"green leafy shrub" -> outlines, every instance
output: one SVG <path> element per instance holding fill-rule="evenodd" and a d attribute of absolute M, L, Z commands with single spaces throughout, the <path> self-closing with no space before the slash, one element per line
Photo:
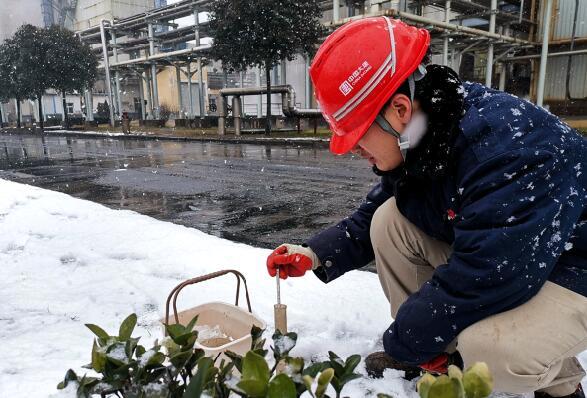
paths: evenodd
<path fill-rule="evenodd" d="M 435 377 L 427 373 L 418 381 L 417 386 L 418 391 L 421 398 L 486 398 L 491 394 L 493 387 L 493 380 L 486 364 L 478 362 L 469 368 L 463 373 L 458 367 L 451 365 L 448 370 L 448 375 L 443 375 Z"/>
<path fill-rule="evenodd" d="M 205 357 L 203 350 L 194 348 L 199 333 L 194 329 L 197 317 L 184 326 L 179 324 L 165 325 L 168 336 L 161 344 L 156 340 L 150 350 L 139 344 L 139 338 L 131 337 L 137 321 L 136 315 L 132 314 L 122 322 L 117 336 L 112 336 L 97 325 L 86 325 L 95 335 L 90 364 L 83 366 L 96 372 L 97 377 L 79 376 L 72 370 L 68 370 L 63 381 L 58 385 L 58 389 L 63 389 L 73 384 L 77 389 L 77 397 L 88 397 L 96 395 L 104 397 L 147 398 L 187 398 L 208 397 L 227 398 L 235 394 L 242 397 L 284 398 L 297 397 L 307 391 L 313 398 L 331 398 L 325 393 L 330 384 L 339 398 L 346 383 L 359 377 L 354 371 L 360 360 L 360 356 L 354 355 L 344 360 L 331 352 L 327 361 L 306 365 L 303 358 L 288 356 L 297 343 L 297 333 L 282 334 L 278 331 L 272 336 L 273 342 L 272 349 L 274 365 L 270 367 L 266 357 L 269 353 L 264 348 L 263 330 L 253 326 L 251 331 L 252 339 L 251 349 L 243 356 L 230 352 L 225 352 L 227 359 Z"/>

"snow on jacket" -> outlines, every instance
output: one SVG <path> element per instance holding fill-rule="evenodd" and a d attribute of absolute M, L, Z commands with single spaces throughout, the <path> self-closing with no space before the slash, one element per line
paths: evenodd
<path fill-rule="evenodd" d="M 437 268 L 431 280 L 426 283 L 401 306 L 395 320 L 383 336 L 385 350 L 397 360 L 416 365 L 436 357 L 466 327 L 489 316 L 517 307 L 532 298 L 548 280 L 587 297 L 587 239 L 586 180 L 587 140 L 548 112 L 514 96 L 473 83 L 465 83 L 465 113 L 460 123 L 461 134 L 456 139 L 456 170 L 447 177 L 425 183 L 398 177 L 399 172 L 383 176 L 357 211 L 348 218 L 309 239 L 307 243 L 324 264 L 315 273 L 325 282 L 329 282 L 349 271 L 365 265 L 375 258 L 368 233 L 374 211 L 391 196 L 395 196 L 398 208 L 405 217 L 429 235 L 453 245 L 453 252 L 447 263 Z"/>

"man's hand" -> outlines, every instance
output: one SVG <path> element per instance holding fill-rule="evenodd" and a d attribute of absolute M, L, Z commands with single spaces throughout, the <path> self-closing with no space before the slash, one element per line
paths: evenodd
<path fill-rule="evenodd" d="M 306 271 L 315 269 L 321 265 L 320 261 L 314 252 L 310 248 L 297 245 L 287 244 L 282 244 L 269 255 L 267 259 L 267 268 L 270 276 L 275 277 L 279 267 L 279 277 L 285 280 L 288 276 L 295 277 L 299 277 L 304 275 Z"/>

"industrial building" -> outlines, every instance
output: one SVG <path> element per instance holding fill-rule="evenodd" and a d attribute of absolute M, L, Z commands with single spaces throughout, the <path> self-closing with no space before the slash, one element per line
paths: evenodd
<path fill-rule="evenodd" d="M 325 0 L 320 2 L 323 10 L 323 23 L 331 30 L 352 18 L 379 15 L 388 15 L 429 29 L 432 35 L 433 62 L 449 65 L 465 79 L 478 81 L 529 99 L 549 108 L 575 125 L 581 125 L 587 116 L 587 3 L 579 0 L 441 0 L 390 1 L 382 0 Z M 79 103 L 93 103 L 93 107 L 85 107 L 87 120 L 93 120 L 97 102 L 112 103 L 110 118 L 114 121 L 124 112 L 130 112 L 134 118 L 159 120 L 163 116 L 182 121 L 226 116 L 226 105 L 237 99 L 242 116 L 263 117 L 265 111 L 264 96 L 244 90 L 262 86 L 264 71 L 254 68 L 238 74 L 227 74 L 220 64 L 207 58 L 206 51 L 210 44 L 206 29 L 210 0 L 155 0 L 51 0 L 68 10 L 57 14 L 66 24 L 72 14 L 71 23 L 83 40 L 91 45 L 100 59 L 104 80 L 98 83 L 92 92 L 83 93 L 84 99 Z M 293 61 L 286 61 L 271 72 L 273 84 L 290 88 L 272 96 L 272 114 L 285 114 L 291 109 L 316 109 L 307 72 L 310 60 L 300 55 Z"/>

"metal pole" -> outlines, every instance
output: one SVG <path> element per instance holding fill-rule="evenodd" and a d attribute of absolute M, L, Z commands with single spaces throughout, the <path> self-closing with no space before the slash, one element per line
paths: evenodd
<path fill-rule="evenodd" d="M 544 90 L 546 73 L 548 52 L 548 47 L 550 28 L 550 24 L 552 5 L 552 0 L 547 0 L 541 4 L 545 4 L 544 17 L 542 27 L 543 31 L 541 55 L 540 59 L 539 78 L 538 82 L 537 99 L 536 103 L 539 107 L 543 105 L 544 95 Z"/>
<path fill-rule="evenodd" d="M 333 0 L 333 21 L 335 22 L 339 20 L 340 18 L 340 0 Z"/>
<path fill-rule="evenodd" d="M 193 104 L 192 83 L 192 78 L 191 65 L 190 61 L 188 61 L 187 66 L 188 87 L 189 108 L 188 113 L 188 118 L 193 118 L 194 107 Z"/>
<path fill-rule="evenodd" d="M 280 71 L 281 75 L 280 84 L 284 85 L 288 83 L 286 81 L 287 79 L 287 69 L 286 71 L 287 65 L 286 60 L 283 60 L 280 65 Z"/>
<path fill-rule="evenodd" d="M 145 106 L 146 106 L 145 102 L 144 87 L 144 80 L 141 72 L 139 75 L 139 94 L 140 102 L 141 120 L 145 120 L 146 115 L 146 111 Z"/>
<path fill-rule="evenodd" d="M 120 87 L 120 75 L 118 70 L 115 70 L 115 90 L 116 88 L 115 97 L 117 105 L 117 113 L 119 117 L 122 115 L 122 109 L 120 93 L 121 92 Z M 113 28 L 111 31 L 112 35 L 112 43 L 114 59 L 114 63 L 118 63 L 118 56 L 117 43 L 116 32 Z"/>
<path fill-rule="evenodd" d="M 505 90 L 506 76 L 506 66 L 503 62 L 499 64 L 500 66 L 500 70 L 499 89 L 500 91 L 504 91 Z"/>
<path fill-rule="evenodd" d="M 219 115 L 218 122 L 218 135 L 225 135 L 226 129 L 226 108 L 225 104 L 226 98 L 222 95 L 221 95 L 217 98 L 219 99 L 218 104 L 218 111 Z"/>
<path fill-rule="evenodd" d="M 85 94 L 86 110 L 86 119 L 89 123 L 94 121 L 93 108 L 93 98 L 91 89 L 87 89 Z"/>
<path fill-rule="evenodd" d="M 308 56 L 305 56 L 305 108 L 311 108 L 311 83 L 309 73 L 310 62 Z"/>
<path fill-rule="evenodd" d="M 110 77 L 109 58 L 104 25 L 105 20 L 100 20 L 100 30 L 101 38 L 103 53 L 103 57 L 105 73 L 106 77 L 105 78 L 107 94 L 109 99 L 109 105 L 110 123 L 111 127 L 114 127 L 114 116 L 113 103 L 111 83 Z"/>
<path fill-rule="evenodd" d="M 152 88 L 153 92 L 152 95 L 152 99 L 153 115 L 154 119 L 159 119 L 159 113 L 158 92 L 157 71 L 157 67 L 154 61 L 151 66 L 151 70 Z M 155 42 L 153 24 L 149 22 L 148 26 L 149 42 L 149 46 L 150 56 L 155 55 Z"/>
<path fill-rule="evenodd" d="M 260 95 L 257 98 L 257 117 L 260 118 L 262 117 L 262 94 L 258 94 Z M 261 68 L 257 67 L 256 81 L 256 85 L 257 87 L 261 87 Z"/>
<path fill-rule="evenodd" d="M 233 113 L 235 132 L 236 135 L 239 136 L 241 135 L 242 119 L 242 108 L 241 97 L 239 96 L 234 96 L 233 99 Z"/>
<path fill-rule="evenodd" d="M 147 89 L 147 98 L 149 109 L 149 114 L 148 119 L 153 119 L 154 108 L 153 105 L 152 87 L 150 73 L 148 67 L 145 71 L 145 85 Z"/>
<path fill-rule="evenodd" d="M 449 41 L 449 36 L 448 38 L 447 32 L 445 32 L 443 51 L 443 65 L 447 66 L 448 64 Z M 445 4 L 445 22 L 448 23 L 450 22 L 450 15 L 451 1 L 447 0 Z"/>
<path fill-rule="evenodd" d="M 178 118 L 182 118 L 183 112 L 183 103 L 181 87 L 181 73 L 179 64 L 175 64 L 176 72 L 177 89 L 178 99 Z"/>
<path fill-rule="evenodd" d="M 199 76 L 198 92 L 199 100 L 199 116 L 201 119 L 205 117 L 204 104 L 203 81 L 203 77 L 201 57 L 197 57 L 197 65 Z M 199 14 L 198 10 L 194 7 L 195 26 L 194 24 L 196 48 L 201 45 L 200 40 L 200 33 Z"/>
<path fill-rule="evenodd" d="M 494 45 L 491 41 L 488 47 L 486 67 L 486 74 L 485 85 L 490 88 L 492 83 L 493 65 L 493 61 Z M 497 5 L 497 0 L 491 0 L 491 4 L 489 26 L 489 33 L 494 34 L 495 32 L 496 19 Z"/>
<path fill-rule="evenodd" d="M 197 64 L 199 76 L 198 93 L 199 97 L 199 116 L 200 118 L 204 118 L 205 114 L 204 107 L 204 103 L 203 82 L 203 77 L 202 66 L 201 57 L 198 57 L 197 62 Z"/>

